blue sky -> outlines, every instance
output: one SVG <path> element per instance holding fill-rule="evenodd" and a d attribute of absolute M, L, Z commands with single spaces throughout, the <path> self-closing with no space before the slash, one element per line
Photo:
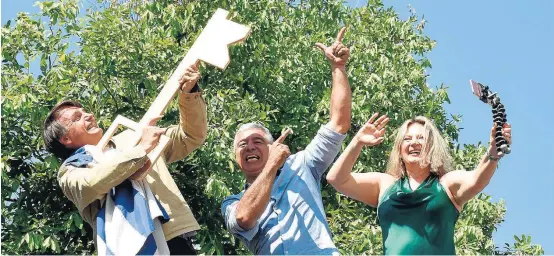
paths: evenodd
<path fill-rule="evenodd" d="M 532 242 L 542 244 L 546 254 L 554 254 L 554 185 L 554 166 L 551 162 L 554 158 L 554 137 L 542 129 L 549 130 L 554 124 L 554 1 L 472 1 L 385 0 L 386 6 L 393 6 L 403 20 L 408 17 L 408 3 L 428 20 L 424 33 L 437 41 L 436 47 L 429 55 L 433 68 L 427 71 L 430 75 L 429 83 L 433 88 L 443 83 L 450 86 L 449 94 L 452 104 L 445 106 L 448 112 L 462 115 L 460 142 L 468 144 L 488 141 L 492 120 L 490 107 L 480 102 L 472 95 L 468 80 L 472 79 L 489 85 L 494 91 L 498 91 L 507 111 L 509 121 L 512 125 L 514 141 L 511 154 L 504 158 L 485 192 L 497 201 L 501 198 L 506 201 L 507 212 L 505 220 L 494 235 L 495 243 L 500 246 L 505 242 L 514 243 L 513 235 L 532 235 Z M 32 6 L 36 0 L 3 0 L 1 8 L 2 24 L 16 17 L 17 12 L 39 12 L 38 7 Z M 367 1 L 349 0 L 348 4 L 352 6 L 363 6 Z"/>

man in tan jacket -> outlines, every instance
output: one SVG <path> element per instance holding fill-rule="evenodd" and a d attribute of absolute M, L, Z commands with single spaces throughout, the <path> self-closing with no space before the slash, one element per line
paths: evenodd
<path fill-rule="evenodd" d="M 180 124 L 171 126 L 163 129 L 154 126 L 156 120 L 152 120 L 149 126 L 144 128 L 139 144 L 133 147 L 122 149 L 125 138 L 129 133 L 124 132 L 114 137 L 110 143 L 118 152 L 117 158 L 81 168 L 63 164 L 58 173 L 58 181 L 63 192 L 77 207 L 84 220 L 92 226 L 96 239 L 96 217 L 101 207 L 106 194 L 113 188 L 127 179 L 140 174 L 153 165 L 151 170 L 145 178 L 154 194 L 168 214 L 171 219 L 163 225 L 163 231 L 171 254 L 196 254 L 190 239 L 200 228 L 189 207 L 168 170 L 166 164 L 183 159 L 205 141 L 207 130 L 206 105 L 197 84 L 200 74 L 196 66 L 190 66 L 180 80 L 181 88 L 178 98 L 180 117 Z M 64 161 L 76 150 L 86 145 L 96 145 L 102 137 L 104 131 L 98 127 L 93 114 L 85 112 L 81 104 L 74 101 L 62 101 L 55 106 L 48 115 L 44 123 L 44 138 L 46 147 L 55 155 Z M 154 164 L 149 162 L 147 155 L 156 145 L 162 133 L 169 137 L 170 141 L 162 155 Z"/>

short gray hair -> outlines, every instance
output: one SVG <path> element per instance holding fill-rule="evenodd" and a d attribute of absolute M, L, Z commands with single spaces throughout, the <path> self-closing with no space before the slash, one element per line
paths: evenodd
<path fill-rule="evenodd" d="M 236 147 L 235 143 L 236 145 L 237 136 L 240 132 L 251 129 L 260 129 L 264 131 L 264 136 L 267 141 L 271 144 L 275 141 L 274 140 L 270 132 L 266 127 L 259 123 L 253 122 L 249 122 L 251 123 L 248 123 L 240 125 L 236 133 L 235 132 L 235 137 L 234 141 L 233 146 Z"/>

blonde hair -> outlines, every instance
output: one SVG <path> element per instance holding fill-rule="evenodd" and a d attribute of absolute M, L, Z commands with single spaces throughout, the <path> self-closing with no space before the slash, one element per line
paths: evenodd
<path fill-rule="evenodd" d="M 404 122 L 401 127 L 397 130 L 393 148 L 390 154 L 387 170 L 387 173 L 397 178 L 401 178 L 408 174 L 401 155 L 401 145 L 407 132 L 408 128 L 411 124 L 418 123 L 424 126 L 424 137 L 425 143 L 422 145 L 420 166 L 423 167 L 430 165 L 431 171 L 440 177 L 450 171 L 451 169 L 452 158 L 450 154 L 448 144 L 431 120 L 422 116 L 418 116 Z"/>

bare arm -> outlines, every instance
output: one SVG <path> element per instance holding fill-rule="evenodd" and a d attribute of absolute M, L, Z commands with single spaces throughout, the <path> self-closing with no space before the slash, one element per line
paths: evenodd
<path fill-rule="evenodd" d="M 389 120 L 384 114 L 374 122 L 378 115 L 376 112 L 370 119 L 360 130 L 332 167 L 326 177 L 328 182 L 338 191 L 354 199 L 365 203 L 372 206 L 377 206 L 381 181 L 389 177 L 389 175 L 381 173 L 351 173 L 352 169 L 356 161 L 359 156 L 364 145 L 374 146 L 380 144 L 384 139 L 385 127 Z"/>
<path fill-rule="evenodd" d="M 349 49 L 342 44 L 342 39 L 347 28 L 343 27 L 338 34 L 336 41 L 331 46 L 327 47 L 321 43 L 317 43 L 316 46 L 320 48 L 328 59 L 331 65 L 332 79 L 332 84 L 330 114 L 330 118 L 329 127 L 338 133 L 345 134 L 350 127 L 351 119 L 351 91 L 347 75 L 345 66 L 350 55 Z"/>
<path fill-rule="evenodd" d="M 327 180 L 336 190 L 349 197 L 374 207 L 377 205 L 380 188 L 379 184 L 381 180 L 386 174 L 376 172 L 372 173 L 351 173 L 353 166 L 359 155 L 364 145 L 354 138 L 332 167 L 327 175 Z"/>
<path fill-rule="evenodd" d="M 247 230 L 251 229 L 255 226 L 257 221 L 264 211 L 270 199 L 272 187 L 274 182 L 277 170 L 282 166 L 290 154 L 288 146 L 281 144 L 288 135 L 288 132 L 286 132 L 270 146 L 270 153 L 269 158 L 263 170 L 247 190 L 237 205 L 236 214 L 236 220 L 240 227 Z"/>
<path fill-rule="evenodd" d="M 329 124 L 332 129 L 339 133 L 344 134 L 349 130 L 351 122 L 351 91 L 347 76 L 346 71 L 344 66 L 340 67 L 332 67 L 332 90 L 331 94 L 330 115 L 330 120 Z"/>
<path fill-rule="evenodd" d="M 457 203 L 461 206 L 478 194 L 488 185 L 498 165 L 498 160 L 493 160 L 488 157 L 498 157 L 497 151 L 494 145 L 494 126 L 491 131 L 491 144 L 485 156 L 484 155 L 476 169 L 472 171 L 464 171 L 462 170 L 449 173 L 444 176 L 444 181 L 451 192 Z M 507 139 L 509 144 L 511 144 L 511 128 L 509 124 L 506 124 L 503 128 L 503 136 Z"/>

